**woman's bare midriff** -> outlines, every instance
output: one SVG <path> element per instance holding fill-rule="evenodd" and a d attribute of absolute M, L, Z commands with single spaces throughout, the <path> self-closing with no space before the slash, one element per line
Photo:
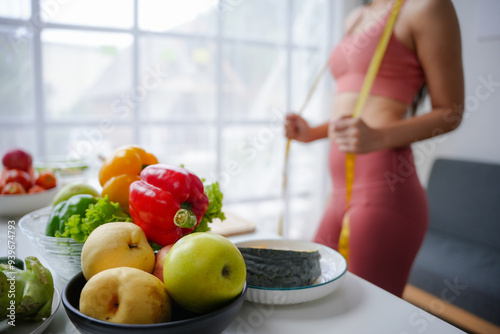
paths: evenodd
<path fill-rule="evenodd" d="M 408 106 L 401 102 L 381 96 L 369 96 L 367 100 L 361 116 L 364 122 L 370 127 L 377 128 L 405 118 Z M 344 92 L 336 94 L 333 105 L 333 113 L 332 118 L 335 119 L 341 116 L 352 114 L 359 94 L 352 92 Z"/>

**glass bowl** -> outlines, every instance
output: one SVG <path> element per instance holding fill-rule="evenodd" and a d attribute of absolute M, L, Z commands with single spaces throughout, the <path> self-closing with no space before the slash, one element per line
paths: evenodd
<path fill-rule="evenodd" d="M 31 243 L 34 244 L 39 254 L 48 264 L 54 273 L 62 280 L 67 281 L 81 271 L 81 254 L 83 243 L 77 242 L 71 238 L 61 238 L 46 236 L 45 231 L 52 210 L 52 206 L 48 206 L 32 212 L 22 217 L 19 222 L 19 227 L 23 233 L 27 236 Z"/>
<path fill-rule="evenodd" d="M 34 168 L 39 172 L 46 169 L 50 169 L 54 171 L 60 180 L 62 184 L 65 184 L 73 182 L 86 182 L 89 175 L 88 176 L 91 166 L 91 162 L 87 159 L 70 159 L 69 157 L 61 156 L 52 156 L 45 160 L 38 160 L 33 162 Z"/>

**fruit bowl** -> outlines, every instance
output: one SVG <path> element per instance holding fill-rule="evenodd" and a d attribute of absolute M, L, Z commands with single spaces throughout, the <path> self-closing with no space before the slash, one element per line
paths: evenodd
<path fill-rule="evenodd" d="M 241 293 L 226 305 L 219 309 L 209 313 L 200 315 L 189 312 L 184 310 L 174 303 L 172 305 L 172 321 L 163 323 L 142 325 L 123 324 L 119 324 L 98 320 L 85 315 L 79 311 L 79 301 L 81 292 L 86 282 L 86 280 L 81 272 L 71 279 L 64 288 L 62 300 L 65 310 L 70 320 L 80 332 L 85 334 L 104 333 L 116 334 L 121 333 L 130 333 L 153 334 L 161 333 L 178 334 L 216 334 L 220 333 L 236 318 L 243 303 L 246 292 L 246 284 Z"/>
<path fill-rule="evenodd" d="M 45 235 L 45 231 L 52 209 L 51 205 L 32 212 L 22 217 L 19 222 L 19 227 L 23 233 L 27 236 L 31 243 L 34 244 L 38 252 L 41 256 L 48 264 L 52 272 L 64 281 L 68 280 L 81 271 L 81 254 L 83 243 L 80 243 L 71 238 L 58 238 Z"/>
<path fill-rule="evenodd" d="M 37 193 L 33 193 L 9 195 L 0 195 L 0 216 L 15 217 L 23 216 L 28 213 L 46 206 L 50 204 L 52 200 L 58 191 L 58 187 L 50 189 Z"/>

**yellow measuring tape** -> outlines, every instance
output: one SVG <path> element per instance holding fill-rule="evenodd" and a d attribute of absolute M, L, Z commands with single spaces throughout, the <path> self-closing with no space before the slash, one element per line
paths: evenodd
<path fill-rule="evenodd" d="M 397 0 L 393 8 L 376 49 L 365 77 L 360 93 L 355 105 L 352 117 L 356 118 L 360 117 L 370 91 L 387 48 L 394 26 L 396 20 L 400 10 L 403 0 Z M 346 212 L 343 219 L 342 227 L 339 238 L 339 252 L 348 262 L 349 254 L 349 240 L 350 228 L 348 211 L 349 211 L 354 178 L 355 158 L 355 153 L 347 153 L 345 165 L 346 171 Z"/>

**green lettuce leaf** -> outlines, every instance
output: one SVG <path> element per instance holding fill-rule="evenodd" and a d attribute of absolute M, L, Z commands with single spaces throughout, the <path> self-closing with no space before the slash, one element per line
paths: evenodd
<path fill-rule="evenodd" d="M 220 191 L 220 186 L 218 182 L 216 182 L 205 186 L 205 192 L 208 197 L 209 201 L 209 206 L 200 223 L 195 229 L 194 232 L 206 232 L 210 230 L 210 226 L 208 224 L 217 218 L 222 221 L 226 219 L 226 218 L 222 210 L 223 193 Z"/>
<path fill-rule="evenodd" d="M 104 198 L 99 199 L 97 203 L 91 205 L 86 209 L 85 216 L 77 215 L 71 216 L 67 222 L 63 233 L 56 232 L 56 237 L 61 237 L 72 238 L 78 242 L 85 242 L 92 231 L 102 224 L 113 222 L 130 222 L 132 221 L 129 215 L 121 210 L 119 203 L 111 202 L 106 195 Z"/>

